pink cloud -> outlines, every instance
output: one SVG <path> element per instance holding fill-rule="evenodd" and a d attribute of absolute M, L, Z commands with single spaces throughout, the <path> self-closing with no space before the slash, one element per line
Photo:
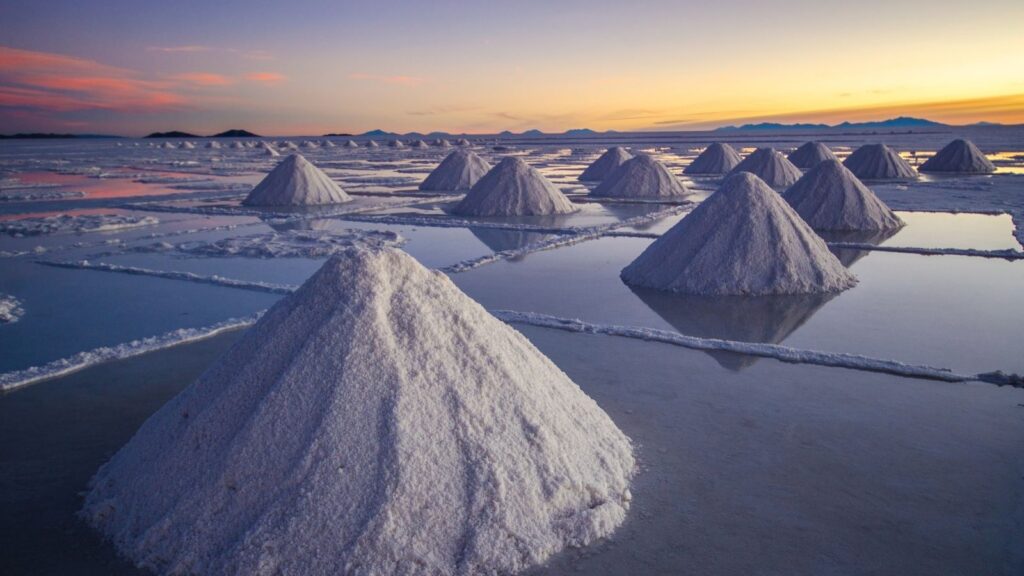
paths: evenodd
<path fill-rule="evenodd" d="M 354 80 L 367 81 L 371 81 L 394 85 L 409 86 L 418 86 L 426 81 L 424 78 L 405 75 L 393 75 L 389 76 L 381 75 L 375 75 L 363 73 L 350 73 L 347 78 Z"/>
<path fill-rule="evenodd" d="M 192 73 L 185 73 L 172 76 L 172 79 L 200 86 L 225 86 L 234 84 L 234 80 L 224 75 L 214 73 L 198 72 Z"/>
<path fill-rule="evenodd" d="M 253 72 L 245 75 L 245 77 L 248 80 L 268 84 L 277 84 L 285 81 L 286 77 L 280 73 L 272 72 Z"/>

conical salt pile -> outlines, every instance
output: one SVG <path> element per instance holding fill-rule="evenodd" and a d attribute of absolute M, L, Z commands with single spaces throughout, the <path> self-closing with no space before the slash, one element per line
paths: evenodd
<path fill-rule="evenodd" d="M 829 250 L 827 246 L 785 201 L 765 183 L 752 174 L 742 172 L 726 178 L 721 187 L 681 221 L 655 241 L 635 260 L 622 271 L 621 276 L 626 284 L 673 292 L 701 295 L 757 295 L 837 292 L 853 286 L 857 281 Z"/>
<path fill-rule="evenodd" d="M 565 214 L 575 212 L 579 209 L 548 180 L 518 157 L 507 157 L 480 179 L 460 203 L 453 210 L 453 214 L 476 216 L 509 216 Z"/>
<path fill-rule="evenodd" d="M 406 146 L 402 141 L 398 140 L 392 140 L 388 142 L 388 146 L 394 148 L 405 148 Z"/>
<path fill-rule="evenodd" d="M 170 142 L 166 142 L 161 145 L 162 148 L 167 149 L 172 149 L 177 147 L 172 143 Z"/>
<path fill-rule="evenodd" d="M 813 168 L 823 161 L 837 159 L 834 154 L 824 143 L 812 141 L 802 145 L 787 156 L 788 160 L 794 164 L 798 168 L 806 170 Z"/>
<path fill-rule="evenodd" d="M 220 143 L 216 141 L 208 141 L 205 146 L 206 148 L 211 149 L 220 149 L 221 147 Z"/>
<path fill-rule="evenodd" d="M 327 175 L 298 154 L 292 154 L 279 163 L 247 196 L 242 204 L 253 206 L 302 206 L 332 204 L 348 202 L 352 199 Z"/>
<path fill-rule="evenodd" d="M 785 188 L 796 182 L 802 175 L 801 171 L 780 153 L 773 148 L 758 148 L 737 165 L 729 174 L 733 175 L 742 172 L 747 172 L 755 175 L 773 188 Z"/>
<path fill-rule="evenodd" d="M 451 147 L 451 143 L 448 140 L 444 139 L 437 139 L 434 144 L 439 147 L 446 148 Z"/>
<path fill-rule="evenodd" d="M 730 144 L 715 142 L 710 145 L 695 158 L 693 162 L 684 169 L 685 174 L 727 174 L 743 160 L 740 155 Z"/>
<path fill-rule="evenodd" d="M 429 147 L 427 143 L 425 141 L 421 140 L 416 140 L 411 146 L 412 148 L 421 149 L 425 149 Z"/>
<path fill-rule="evenodd" d="M 870 231 L 900 228 L 904 224 L 886 205 L 851 172 L 836 159 L 821 162 L 807 173 L 784 193 L 783 197 L 814 230 Z"/>
<path fill-rule="evenodd" d="M 374 140 L 370 140 L 366 142 L 365 147 L 370 148 L 378 148 L 379 144 L 375 141 Z"/>
<path fill-rule="evenodd" d="M 194 149 L 195 145 L 192 143 L 188 141 L 183 141 L 179 146 L 180 149 Z"/>
<path fill-rule="evenodd" d="M 639 154 L 621 165 L 605 178 L 590 194 L 595 197 L 661 199 L 686 196 L 688 192 L 684 184 L 671 174 L 665 166 L 647 154 Z"/>
<path fill-rule="evenodd" d="M 273 157 L 277 157 L 281 155 L 272 147 L 268 144 L 264 142 L 261 147 L 263 155 Z"/>
<path fill-rule="evenodd" d="M 330 140 L 325 140 L 320 144 L 324 147 L 329 148 L 335 148 L 336 146 L 334 142 Z"/>
<path fill-rule="evenodd" d="M 920 166 L 919 171 L 924 172 L 982 173 L 991 173 L 995 171 L 995 167 L 981 151 L 970 140 L 958 139 L 951 142 Z"/>
<path fill-rule="evenodd" d="M 349 148 L 358 148 L 359 144 L 353 140 L 349 140 L 345 142 L 344 147 Z"/>
<path fill-rule="evenodd" d="M 602 181 L 620 166 L 633 157 L 628 151 L 621 147 L 612 147 L 607 150 L 584 170 L 577 179 L 580 181 Z"/>
<path fill-rule="evenodd" d="M 244 144 L 242 142 L 238 141 L 233 141 L 230 145 L 231 150 L 232 149 L 242 149 L 244 148 Z"/>
<path fill-rule="evenodd" d="M 466 139 L 462 138 L 457 140 L 456 144 L 459 146 L 469 146 L 470 142 Z"/>
<path fill-rule="evenodd" d="M 863 179 L 913 179 L 917 177 L 915 170 L 894 150 L 883 144 L 867 144 L 860 147 L 844 160 L 844 164 L 856 177 Z"/>
<path fill-rule="evenodd" d="M 318 149 L 319 145 L 315 142 L 306 140 L 308 141 L 306 141 L 302 142 L 301 147 L 308 149 Z"/>
<path fill-rule="evenodd" d="M 360 249 L 332 258 L 297 291 L 274 306 L 210 370 L 154 414 L 93 478 L 82 516 L 136 564 L 163 574 L 510 574 L 541 562 L 566 546 L 582 546 L 611 533 L 624 520 L 630 501 L 629 483 L 635 467 L 630 442 L 603 410 L 522 335 L 492 316 L 439 272 L 428 270 L 402 251 Z"/>
<path fill-rule="evenodd" d="M 492 168 L 490 164 L 471 151 L 459 149 L 452 152 L 435 168 L 419 186 L 419 190 L 430 191 L 445 191 L 468 190 Z"/>

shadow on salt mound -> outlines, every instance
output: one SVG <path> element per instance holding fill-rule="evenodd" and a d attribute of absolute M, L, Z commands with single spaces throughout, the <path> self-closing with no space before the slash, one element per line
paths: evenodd
<path fill-rule="evenodd" d="M 665 166 L 647 154 L 638 154 L 623 163 L 606 177 L 589 195 L 596 197 L 635 199 L 673 199 L 685 197 L 688 193 L 684 184 L 671 174 Z"/>
<path fill-rule="evenodd" d="M 733 170 L 742 160 L 741 156 L 730 144 L 715 142 L 710 145 L 695 158 L 684 170 L 684 174 L 699 175 L 715 175 L 726 174 Z"/>
<path fill-rule="evenodd" d="M 820 142 L 811 141 L 802 145 L 787 156 L 787 159 L 800 169 L 807 170 L 813 168 L 825 160 L 835 160 L 836 156 L 826 145 Z"/>
<path fill-rule="evenodd" d="M 298 154 L 291 154 L 277 165 L 249 194 L 241 203 L 246 206 L 314 206 L 343 203 L 351 201 L 351 197 L 347 194 L 326 174 Z"/>
<path fill-rule="evenodd" d="M 452 214 L 464 216 L 515 216 L 568 214 L 580 210 L 561 191 L 535 169 L 531 167 L 518 157 L 506 157 L 479 180 L 461 202 L 451 209 Z"/>
<path fill-rule="evenodd" d="M 577 179 L 580 181 L 600 181 L 604 179 L 624 163 L 634 157 L 627 150 L 621 147 L 612 147 L 607 150 L 584 170 Z"/>
<path fill-rule="evenodd" d="M 647 249 L 622 271 L 621 277 L 627 284 L 672 292 L 700 295 L 756 295 L 822 293 L 842 291 L 855 285 L 856 280 L 829 250 L 825 243 L 776 192 L 754 175 L 741 171 L 725 179 L 721 187 L 678 223 L 652 243 Z"/>
<path fill-rule="evenodd" d="M 773 148 L 759 148 L 752 153 L 737 165 L 729 174 L 733 175 L 743 172 L 753 174 L 773 188 L 785 188 L 796 182 L 802 175 L 801 171 L 780 153 Z"/>
<path fill-rule="evenodd" d="M 331 259 L 300 288 L 273 306 L 211 369 L 154 414 L 93 478 L 81 515 L 133 562 L 166 573 L 287 573 L 341 574 L 354 568 L 368 574 L 403 573 L 443 574 L 514 573 L 541 562 L 567 546 L 584 546 L 613 532 L 623 521 L 631 499 L 629 486 L 635 465 L 630 442 L 596 403 L 524 337 L 460 291 L 444 273 L 428 270 L 402 251 L 353 249 Z"/>
<path fill-rule="evenodd" d="M 844 160 L 843 164 L 858 178 L 866 180 L 899 180 L 916 179 L 919 174 L 896 151 L 884 144 L 865 144 L 856 150 Z"/>
<path fill-rule="evenodd" d="M 904 225 L 903 221 L 850 171 L 837 160 L 833 159 L 820 162 L 799 180 L 784 192 L 783 197 L 814 230 L 844 230 L 849 231 L 898 229 Z"/>
<path fill-rule="evenodd" d="M 703 338 L 756 343 L 780 344 L 836 295 L 834 294 L 814 294 L 751 296 L 727 296 L 713 297 L 673 294 L 647 288 L 630 287 L 634 294 L 646 305 L 681 334 Z M 707 351 L 724 368 L 739 371 L 755 363 L 758 357 L 729 352 Z"/>
<path fill-rule="evenodd" d="M 950 173 L 969 174 L 987 174 L 995 171 L 995 166 L 977 147 L 973 142 L 963 139 L 956 139 L 948 144 L 921 165 L 919 169 L 920 172 Z"/>
<path fill-rule="evenodd" d="M 419 186 L 419 190 L 426 191 L 454 191 L 471 189 L 492 167 L 488 162 L 469 150 L 458 149 L 452 152 L 429 174 Z"/>

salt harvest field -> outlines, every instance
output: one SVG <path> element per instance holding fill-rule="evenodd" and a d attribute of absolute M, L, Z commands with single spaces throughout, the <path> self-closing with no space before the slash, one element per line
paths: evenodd
<path fill-rule="evenodd" d="M 976 127 L 917 131 L 649 132 L 570 136 L 475 136 L 371 147 L 367 138 L 203 139 L 0 140 L 0 505 L 1 572 L 13 574 L 280 573 L 329 571 L 338 556 L 350 571 L 458 570 L 531 574 L 1024 574 L 1024 304 L 1024 128 Z M 794 159 L 814 168 L 831 153 L 842 162 L 863 144 L 887 143 L 873 158 L 823 167 L 821 177 L 866 205 L 860 231 L 811 231 L 832 213 L 790 187 L 806 173 L 785 157 L 812 140 Z M 345 520 L 372 524 L 354 547 L 318 532 L 357 504 L 376 500 L 383 511 Z M 970 140 L 939 160 L 995 170 L 979 174 L 929 172 L 923 163 L 957 137 Z M 370 446 L 396 439 L 386 457 L 360 448 L 334 469 L 331 443 Z M 753 261 L 734 263 L 745 230 L 761 230 Z M 244 413 L 254 381 L 276 382 L 254 415 Z M 219 434 L 234 438 L 231 455 L 198 446 Z M 466 365 L 482 374 L 476 387 L 457 382 Z M 790 269 L 735 275 L 786 258 Z M 394 402 L 394 416 L 378 425 L 373 407 Z M 372 383 L 398 382 L 400 402 Z M 692 171 L 686 168 L 715 141 L 732 147 L 714 148 Z M 885 179 L 854 177 L 857 170 L 890 171 Z M 192 527 L 204 531 L 204 543 L 184 544 Z M 456 149 L 444 174 L 426 177 Z M 673 227 L 693 213 L 688 236 Z M 403 507 L 406 500 L 435 503 L 422 510 Z M 723 174 L 748 156 L 739 176 Z M 685 251 L 693 243 L 706 244 L 698 257 Z M 413 534 L 432 525 L 428 544 Z M 428 491 L 408 474 L 431 478 Z M 698 266 L 704 285 L 689 282 Z M 245 498 L 258 517 L 231 498 Z"/>

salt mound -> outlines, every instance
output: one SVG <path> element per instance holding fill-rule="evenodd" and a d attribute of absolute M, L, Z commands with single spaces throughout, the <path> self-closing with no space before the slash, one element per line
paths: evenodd
<path fill-rule="evenodd" d="M 360 145 L 353 140 L 349 140 L 345 142 L 344 147 L 349 148 L 358 148 L 359 146 Z"/>
<path fill-rule="evenodd" d="M 216 141 L 210 141 L 206 143 L 205 147 L 209 149 L 220 149 L 221 147 L 220 143 Z"/>
<path fill-rule="evenodd" d="M 238 141 L 234 141 L 228 146 L 232 149 L 242 149 L 244 148 L 244 144 L 242 142 Z"/>
<path fill-rule="evenodd" d="M 379 145 L 376 141 L 372 140 L 370 140 L 364 145 L 368 148 L 375 148 L 379 147 Z"/>
<path fill-rule="evenodd" d="M 784 193 L 783 197 L 814 230 L 868 231 L 898 229 L 904 224 L 886 205 L 851 172 L 836 159 L 821 162 L 807 173 Z"/>
<path fill-rule="evenodd" d="M 958 139 L 951 142 L 921 165 L 919 171 L 924 172 L 986 173 L 995 172 L 995 167 L 973 142 L 963 139 Z"/>
<path fill-rule="evenodd" d="M 352 199 L 329 177 L 299 154 L 292 154 L 279 163 L 247 196 L 242 204 L 253 206 L 301 206 L 331 204 L 347 202 Z"/>
<path fill-rule="evenodd" d="M 456 144 L 459 146 L 469 146 L 470 142 L 466 139 L 462 138 L 457 140 Z"/>
<path fill-rule="evenodd" d="M 406 147 L 404 143 L 402 141 L 398 140 L 392 140 L 388 142 L 388 146 L 394 148 L 404 148 Z"/>
<path fill-rule="evenodd" d="M 611 147 L 596 160 L 587 167 L 578 178 L 579 181 L 600 181 L 604 179 L 620 166 L 633 157 L 628 151 L 621 147 Z"/>
<path fill-rule="evenodd" d="M 747 172 L 755 175 L 773 188 L 785 188 L 796 182 L 802 175 L 801 171 L 780 153 L 773 148 L 759 148 L 734 167 L 728 174 L 732 175 L 742 172 Z"/>
<path fill-rule="evenodd" d="M 434 144 L 439 147 L 446 148 L 451 147 L 451 143 L 448 140 L 444 139 L 437 139 Z"/>
<path fill-rule="evenodd" d="M 639 154 L 621 165 L 609 175 L 591 192 L 591 196 L 619 198 L 668 198 L 685 196 L 688 192 L 684 184 L 671 174 L 665 166 L 647 154 Z"/>
<path fill-rule="evenodd" d="M 195 148 L 195 145 L 192 143 L 187 141 L 183 141 L 179 146 L 180 149 L 188 149 L 190 150 Z"/>
<path fill-rule="evenodd" d="M 430 191 L 445 191 L 468 190 L 492 168 L 490 164 L 471 151 L 459 149 L 452 152 L 435 168 L 419 186 L 419 190 Z"/>
<path fill-rule="evenodd" d="M 302 142 L 301 147 L 308 149 L 318 149 L 319 145 L 315 142 L 307 140 L 307 141 Z"/>
<path fill-rule="evenodd" d="M 683 171 L 687 174 L 727 174 L 739 164 L 742 160 L 741 156 L 730 144 L 715 142 L 710 145 L 689 165 Z"/>
<path fill-rule="evenodd" d="M 635 466 L 630 441 L 594 401 L 517 331 L 494 318 L 439 272 L 428 270 L 401 251 L 354 249 L 330 260 L 297 291 L 277 304 L 206 373 L 154 414 L 93 478 L 82 516 L 137 564 L 164 574 L 509 574 L 541 562 L 564 547 L 585 545 L 612 532 L 623 521 L 630 501 L 629 482 Z"/>
<path fill-rule="evenodd" d="M 741 172 L 726 178 L 721 187 L 681 221 L 655 241 L 635 260 L 622 271 L 621 278 L 629 285 L 697 295 L 753 295 L 837 292 L 853 286 L 857 281 L 829 250 L 827 246 L 785 201 L 764 182 L 752 174 Z"/>
<path fill-rule="evenodd" d="M 837 159 L 834 154 L 824 143 L 811 141 L 802 145 L 788 155 L 787 159 L 800 169 L 806 170 L 813 168 L 823 161 Z"/>
<path fill-rule="evenodd" d="M 325 140 L 321 143 L 323 147 L 331 148 L 335 148 L 336 146 L 334 142 L 330 140 Z"/>
<path fill-rule="evenodd" d="M 857 177 L 863 179 L 915 179 L 917 175 L 913 168 L 894 150 L 883 144 L 867 144 L 860 147 L 844 160 L 844 165 Z"/>
<path fill-rule="evenodd" d="M 412 148 L 421 149 L 425 149 L 429 147 L 427 143 L 425 141 L 421 140 L 416 140 L 411 146 Z"/>
<path fill-rule="evenodd" d="M 261 147 L 264 155 L 272 157 L 277 157 L 281 155 L 272 147 L 268 144 L 264 142 Z"/>
<path fill-rule="evenodd" d="M 479 180 L 465 197 L 453 210 L 453 214 L 475 216 L 508 216 L 565 214 L 574 212 L 579 209 L 548 180 L 518 157 L 507 157 Z"/>
<path fill-rule="evenodd" d="M 172 143 L 170 142 L 166 142 L 161 145 L 162 148 L 167 149 L 172 149 L 177 147 Z"/>

